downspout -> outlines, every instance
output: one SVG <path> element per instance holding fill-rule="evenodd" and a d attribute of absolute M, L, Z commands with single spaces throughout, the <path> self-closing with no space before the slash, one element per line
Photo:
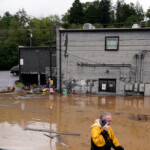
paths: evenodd
<path fill-rule="evenodd" d="M 142 62 L 142 58 L 140 54 L 140 62 L 139 60 L 140 64 L 140 67 L 139 76 L 140 74 L 139 79 L 139 83 L 141 83 L 141 72 Z"/>
<path fill-rule="evenodd" d="M 141 82 L 142 81 L 143 83 L 143 68 L 144 58 L 144 54 L 142 52 L 141 57 L 141 71 L 140 78 L 141 76 L 140 81 Z"/>
<path fill-rule="evenodd" d="M 140 80 L 140 55 L 138 55 L 137 60 L 137 81 L 139 84 Z"/>
<path fill-rule="evenodd" d="M 59 29 L 59 51 L 60 49 L 59 54 L 59 70 L 60 68 L 59 73 L 59 84 L 60 84 L 59 86 L 60 90 L 59 88 L 60 94 L 62 92 L 61 89 L 61 81 L 62 83 L 61 78 L 61 31 Z"/>
<path fill-rule="evenodd" d="M 135 55 L 136 61 L 136 67 L 135 78 L 135 82 L 137 82 L 138 78 L 138 63 L 139 55 L 137 54 Z"/>

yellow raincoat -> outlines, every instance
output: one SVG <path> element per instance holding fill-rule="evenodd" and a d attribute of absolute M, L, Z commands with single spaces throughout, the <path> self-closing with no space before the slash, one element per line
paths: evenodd
<path fill-rule="evenodd" d="M 100 147 L 104 147 L 106 144 L 105 140 L 101 134 L 102 131 L 103 133 L 103 129 L 100 123 L 100 119 L 96 119 L 98 120 L 95 120 L 95 122 L 91 127 L 91 136 L 92 140 L 95 145 L 95 146 Z M 111 139 L 113 144 L 114 144 L 115 147 L 118 147 L 120 145 L 119 142 L 115 136 L 111 127 L 110 127 L 108 131 L 109 138 Z"/>

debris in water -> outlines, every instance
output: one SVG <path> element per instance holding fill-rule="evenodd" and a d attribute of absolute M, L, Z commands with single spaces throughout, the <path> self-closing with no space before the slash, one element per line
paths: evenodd
<path fill-rule="evenodd" d="M 138 120 L 145 121 L 146 121 L 150 120 L 150 115 L 147 115 L 143 114 L 145 115 L 139 114 L 138 115 Z"/>

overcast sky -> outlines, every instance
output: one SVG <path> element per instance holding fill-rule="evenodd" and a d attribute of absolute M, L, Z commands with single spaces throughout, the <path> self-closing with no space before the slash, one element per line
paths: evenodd
<path fill-rule="evenodd" d="M 24 9 L 27 13 L 29 16 L 34 17 L 47 17 L 47 16 L 56 14 L 60 16 L 66 12 L 71 7 L 74 0 L 0 0 L 0 16 L 3 16 L 4 14 L 4 12 L 8 11 L 12 14 L 14 14 L 18 11 L 22 9 Z M 145 11 L 150 7 L 150 3 L 149 0 L 138 0 L 138 1 L 143 7 L 144 11 Z M 127 3 L 133 2 L 135 5 L 137 1 L 137 0 L 125 0 L 126 4 Z M 89 1 L 90 2 L 95 1 L 93 0 L 80 0 L 81 2 L 85 2 Z M 117 0 L 112 0 L 114 6 Z"/>

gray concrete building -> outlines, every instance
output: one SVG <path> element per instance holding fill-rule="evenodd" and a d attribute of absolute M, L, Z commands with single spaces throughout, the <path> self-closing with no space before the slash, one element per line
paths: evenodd
<path fill-rule="evenodd" d="M 57 35 L 57 85 L 58 91 L 62 92 L 65 88 L 69 92 L 86 93 L 109 94 L 115 94 L 119 95 L 132 94 L 150 96 L 150 28 L 129 28 L 127 29 L 85 29 L 73 30 L 59 29 Z"/>

